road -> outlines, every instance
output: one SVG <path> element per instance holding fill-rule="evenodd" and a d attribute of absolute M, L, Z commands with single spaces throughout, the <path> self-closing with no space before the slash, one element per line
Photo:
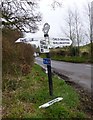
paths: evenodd
<path fill-rule="evenodd" d="M 82 64 L 72 63 L 64 62 L 56 61 L 52 60 L 51 63 L 51 65 L 52 69 L 61 74 L 68 77 L 70 81 L 72 81 L 78 84 L 86 90 L 88 90 L 90 93 L 91 89 L 91 67 L 93 67 L 89 64 Z M 43 59 L 39 57 L 35 57 L 37 58 L 35 59 L 37 64 L 38 64 L 44 68 L 47 68 L 47 66 L 43 64 Z"/>

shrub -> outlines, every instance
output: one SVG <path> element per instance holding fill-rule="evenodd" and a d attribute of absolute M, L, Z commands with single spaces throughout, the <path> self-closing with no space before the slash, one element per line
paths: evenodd
<path fill-rule="evenodd" d="M 71 47 L 70 50 L 70 56 L 77 56 L 78 54 L 78 48 L 76 47 Z"/>
<path fill-rule="evenodd" d="M 61 49 L 58 53 L 58 55 L 65 56 L 66 56 L 66 51 L 62 50 Z"/>
<path fill-rule="evenodd" d="M 51 50 L 50 52 L 52 57 L 53 56 L 58 56 L 56 55 L 66 56 L 67 53 L 68 52 L 60 49 L 56 50 Z"/>
<path fill-rule="evenodd" d="M 20 64 L 24 64 L 24 62 L 31 66 L 33 65 L 34 59 L 34 50 L 32 46 L 30 45 L 32 44 L 19 43 L 17 44 L 16 45 L 17 54 L 18 62 L 19 60 Z"/>
<path fill-rule="evenodd" d="M 80 56 L 85 57 L 89 56 L 89 53 L 85 51 L 80 54 L 82 55 Z"/>
<path fill-rule="evenodd" d="M 30 65 L 32 67 L 34 60 L 33 55 L 34 51 L 33 47 L 29 44 L 21 43 L 17 44 L 17 42 L 15 45 L 15 41 L 19 38 L 23 36 L 21 32 L 20 32 L 16 29 L 9 29 L 3 28 L 2 31 L 2 49 L 3 47 L 2 52 L 2 62 L 3 66 L 2 67 L 2 71 L 3 75 L 8 74 L 14 75 L 15 73 L 15 75 L 21 72 L 21 68 L 20 65 L 23 64 L 24 66 L 24 61 L 28 66 Z"/>
<path fill-rule="evenodd" d="M 22 75 L 28 75 L 26 74 L 30 73 L 31 70 L 30 65 L 29 65 L 26 63 L 25 63 L 21 65 L 20 64 Z"/>

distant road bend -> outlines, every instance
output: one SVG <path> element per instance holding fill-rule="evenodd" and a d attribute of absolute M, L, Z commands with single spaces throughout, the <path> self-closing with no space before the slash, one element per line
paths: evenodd
<path fill-rule="evenodd" d="M 78 84 L 82 87 L 90 92 L 91 90 L 91 67 L 93 67 L 89 64 L 79 64 L 75 63 L 77 64 L 73 63 L 64 62 L 56 61 L 52 60 L 51 63 L 51 65 L 52 69 L 58 73 L 59 73 L 68 77 L 70 81 L 72 81 Z M 46 68 L 46 65 L 43 64 L 43 59 L 39 57 L 35 57 L 37 58 L 35 59 L 37 64 L 38 64 L 43 67 Z"/>

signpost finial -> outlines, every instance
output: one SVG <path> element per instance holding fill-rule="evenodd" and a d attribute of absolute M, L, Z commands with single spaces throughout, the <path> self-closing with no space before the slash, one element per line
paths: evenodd
<path fill-rule="evenodd" d="M 50 27 L 51 26 L 47 23 L 45 23 L 42 30 L 44 33 L 44 34 L 48 34 Z"/>

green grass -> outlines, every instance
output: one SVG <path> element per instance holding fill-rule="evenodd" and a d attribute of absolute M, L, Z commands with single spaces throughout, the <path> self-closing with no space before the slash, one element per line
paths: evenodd
<path fill-rule="evenodd" d="M 50 58 L 53 60 L 62 61 L 66 62 L 79 63 L 93 63 L 93 60 L 92 59 L 88 57 L 85 57 L 81 56 L 83 57 L 77 56 L 65 56 L 59 55 L 55 55 Z M 45 54 L 41 54 L 43 55 L 39 55 L 41 56 L 39 57 L 46 58 Z"/>
<path fill-rule="evenodd" d="M 90 50 L 91 44 L 90 43 L 83 46 L 80 46 L 80 51 L 84 51 L 89 52 Z M 92 45 L 93 45 L 93 44 L 92 43 Z"/>
<path fill-rule="evenodd" d="M 81 57 L 77 56 L 73 57 L 69 56 L 64 57 L 62 56 L 53 56 L 52 59 L 53 60 L 63 61 L 66 62 L 79 63 L 87 63 L 91 62 L 90 58 L 88 57 Z"/>
<path fill-rule="evenodd" d="M 15 78 L 11 77 L 11 80 L 16 80 L 16 86 L 14 90 L 12 87 L 13 84 L 11 84 L 11 90 L 10 87 L 4 87 L 3 92 L 3 118 L 42 118 L 42 119 L 47 118 L 58 118 L 56 119 L 63 118 L 85 118 L 87 117 L 85 113 L 81 110 L 80 109 L 80 105 L 79 96 L 74 89 L 70 86 L 66 84 L 64 80 L 58 78 L 58 76 L 54 75 L 53 78 L 53 88 L 54 88 L 53 92 L 53 96 L 51 97 L 49 94 L 48 81 L 47 76 L 42 70 L 42 68 L 35 64 L 30 74 L 24 77 L 20 76 L 20 78 Z M 50 106 L 51 107 L 39 109 L 39 106 L 57 97 L 63 97 L 63 100 Z M 4 78 L 3 79 L 4 81 Z"/>

